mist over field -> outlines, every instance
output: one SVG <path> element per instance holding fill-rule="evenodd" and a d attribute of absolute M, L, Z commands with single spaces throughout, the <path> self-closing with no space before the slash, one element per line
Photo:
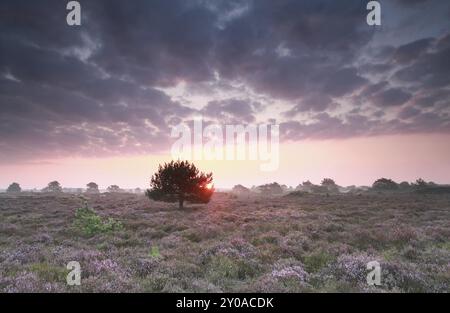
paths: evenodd
<path fill-rule="evenodd" d="M 144 194 L 119 192 L 71 194 L 67 193 L 43 193 L 0 194 L 0 263 L 0 290 L 4 292 L 356 292 L 449 292 L 450 227 L 450 187 L 412 187 L 408 190 L 384 191 L 351 189 L 343 193 L 334 188 L 312 185 L 313 191 L 306 191 L 312 186 L 307 183 L 298 187 L 296 191 L 285 191 L 277 184 L 270 184 L 253 191 L 240 185 L 229 192 L 216 192 L 208 204 L 187 204 L 182 211 L 175 204 L 151 201 Z M 66 276 L 70 271 L 64 266 L 74 259 L 81 264 L 82 280 L 80 286 L 67 286 Z M 367 285 L 367 263 L 375 260 L 381 264 L 382 286 Z M 85 205 L 92 210 L 84 214 Z"/>

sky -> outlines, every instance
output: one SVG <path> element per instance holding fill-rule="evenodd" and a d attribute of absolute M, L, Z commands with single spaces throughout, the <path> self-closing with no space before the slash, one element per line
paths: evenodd
<path fill-rule="evenodd" d="M 325 177 L 333 178 L 340 185 L 369 185 L 377 178 L 388 177 L 398 181 L 413 181 L 418 178 L 441 183 L 450 183 L 450 2 L 433 0 L 401 0 L 381 1 L 381 26 L 369 26 L 366 22 L 366 1 L 238 0 L 103 1 L 97 0 L 81 1 L 81 26 L 68 26 L 66 22 L 66 1 L 40 1 L 8 0 L 0 2 L 0 189 L 16 181 L 24 188 L 43 188 L 49 181 L 58 180 L 64 187 L 83 187 L 91 181 L 97 182 L 102 189 L 114 183 L 123 188 L 147 187 L 158 164 L 172 160 L 171 149 L 177 138 L 171 137 L 172 128 L 181 123 L 190 124 L 201 115 L 206 125 L 279 125 L 279 167 L 271 172 L 260 171 L 261 160 L 194 160 L 201 170 L 213 172 L 216 187 L 231 187 L 236 184 L 251 186 L 275 181 L 294 186 L 306 180 L 318 183 Z"/>

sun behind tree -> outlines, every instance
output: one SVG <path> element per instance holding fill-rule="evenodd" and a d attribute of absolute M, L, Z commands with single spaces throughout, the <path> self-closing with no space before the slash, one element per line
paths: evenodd
<path fill-rule="evenodd" d="M 178 200 L 180 210 L 183 208 L 184 201 L 195 203 L 208 203 L 215 189 L 213 188 L 212 181 L 212 173 L 205 174 L 197 169 L 195 165 L 186 161 L 182 161 L 178 160 L 165 163 L 164 166 L 159 165 L 158 172 L 153 175 L 150 184 L 151 188 L 146 191 L 146 196 L 152 200 L 170 202 L 177 202 Z"/>

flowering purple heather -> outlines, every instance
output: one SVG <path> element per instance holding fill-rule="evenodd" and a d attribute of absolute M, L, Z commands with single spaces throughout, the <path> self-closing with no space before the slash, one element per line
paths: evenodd
<path fill-rule="evenodd" d="M 0 292 L 198 292 L 311 292 L 343 291 L 354 292 L 444 292 L 449 290 L 450 255 L 448 198 L 442 196 L 416 197 L 409 195 L 361 195 L 281 197 L 273 198 L 233 198 L 225 193 L 217 193 L 207 206 L 185 211 L 174 210 L 171 204 L 151 202 L 139 195 L 112 193 L 103 195 L 86 195 L 89 205 L 105 219 L 112 217 L 123 224 L 123 230 L 86 236 L 73 223 L 80 199 L 73 195 L 17 197 L 10 203 L 7 195 L 0 195 L 0 223 Z M 367 286 L 367 263 L 376 259 L 381 265 L 381 286 Z M 81 286 L 66 285 L 67 263 L 75 260 L 81 265 Z M 390 220 L 385 216 L 396 216 Z M 19 210 L 21 218 L 16 217 Z"/>

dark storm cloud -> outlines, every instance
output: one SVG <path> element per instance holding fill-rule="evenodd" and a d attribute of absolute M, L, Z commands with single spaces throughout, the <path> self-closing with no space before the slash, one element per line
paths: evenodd
<path fill-rule="evenodd" d="M 201 113 L 210 119 L 243 123 L 258 122 L 260 112 L 271 113 L 270 103 L 284 101 L 289 107 L 273 118 L 280 122 L 282 135 L 285 140 L 343 137 L 419 131 L 448 131 L 450 36 L 426 36 L 398 44 L 378 44 L 368 49 L 376 32 L 365 23 L 366 1 L 302 1 L 294 0 L 222 1 L 182 0 L 160 1 L 82 1 L 82 27 L 66 26 L 66 1 L 49 0 L 31 1 L 16 0 L 0 2 L 0 161 L 70 155 L 109 155 L 129 153 L 150 153 L 168 148 L 171 126 Z M 191 101 L 178 102 L 162 89 L 175 86 L 180 82 L 184 82 L 191 92 L 216 93 L 229 100 L 210 100 L 202 109 Z M 234 97 L 234 81 L 246 94 Z M 417 0 L 408 11 L 420 6 Z M 306 117 L 312 119 L 307 123 L 299 122 Z"/>
<path fill-rule="evenodd" d="M 386 135 L 412 133 L 425 133 L 434 132 L 440 130 L 450 131 L 450 116 L 438 114 L 430 112 L 422 113 L 415 109 L 405 109 L 399 114 L 399 118 L 392 120 L 385 120 L 383 121 L 362 115 L 356 114 L 349 115 L 344 119 L 330 116 L 326 112 L 316 115 L 313 123 L 305 123 L 298 121 L 294 121 L 284 122 L 280 124 L 282 140 L 295 141 L 305 139 L 351 138 L 357 136 L 365 136 Z M 331 132 L 335 136 L 330 136 Z"/>
<path fill-rule="evenodd" d="M 385 88 L 389 86 L 389 83 L 386 81 L 380 81 L 374 84 L 370 84 L 364 87 L 360 94 L 363 98 L 368 98 L 383 90 Z"/>
<path fill-rule="evenodd" d="M 364 78 L 358 75 L 355 68 L 346 68 L 336 71 L 330 71 L 329 75 L 325 81 L 324 91 L 329 93 L 330 95 L 339 97 L 352 92 L 367 83 L 367 79 Z"/>
<path fill-rule="evenodd" d="M 400 81 L 413 83 L 419 85 L 429 88 L 436 87 L 447 87 L 450 83 L 450 47 L 440 41 L 441 44 L 435 47 L 435 50 L 424 54 L 419 57 L 410 65 L 400 69 L 395 73 L 394 77 Z"/>
<path fill-rule="evenodd" d="M 405 107 L 398 115 L 399 118 L 404 119 L 408 119 L 416 116 L 420 114 L 421 112 L 421 111 L 414 107 Z"/>
<path fill-rule="evenodd" d="M 347 117 L 347 120 L 331 116 L 326 113 L 320 113 L 314 116 L 314 123 L 305 123 L 297 121 L 293 121 L 285 122 L 280 124 L 280 129 L 283 129 L 282 136 L 283 140 L 295 140 L 311 138 L 314 139 L 325 139 L 334 138 L 330 135 L 330 131 L 340 138 L 347 138 L 354 137 L 357 131 L 359 136 L 366 136 L 383 133 L 385 132 L 379 123 L 359 114 L 353 114 Z"/>
<path fill-rule="evenodd" d="M 373 99 L 376 104 L 380 106 L 395 106 L 403 104 L 408 101 L 411 97 L 412 96 L 408 93 L 400 89 L 396 88 L 390 88 L 375 95 Z"/>
<path fill-rule="evenodd" d="M 340 95 L 351 91 L 361 79 L 356 70 L 347 68 L 349 63 L 360 48 L 370 40 L 372 33 L 360 20 L 365 13 L 365 7 L 363 3 L 355 1 L 343 4 L 333 1 L 255 1 L 252 8 L 246 13 L 236 18 L 224 29 L 217 34 L 216 64 L 221 73 L 226 77 L 239 76 L 259 92 L 286 99 L 296 99 L 311 90 L 325 93 L 330 86 L 330 91 Z M 342 80 L 331 82 L 327 80 L 330 75 L 335 77 L 341 74 L 345 76 Z"/>
<path fill-rule="evenodd" d="M 434 40 L 431 38 L 424 38 L 426 39 L 421 39 L 401 46 L 396 49 L 393 56 L 395 62 L 402 63 L 402 64 L 411 62 L 415 60 L 425 52 L 430 47 Z"/>
<path fill-rule="evenodd" d="M 93 24 L 92 33 L 103 46 L 92 57 L 92 61 L 104 68 L 107 72 L 145 84 L 158 85 L 171 85 L 179 79 L 191 81 L 202 81 L 210 79 L 212 74 L 209 64 L 210 60 L 208 54 L 213 44 L 215 15 L 197 1 L 192 1 L 172 0 L 174 1 L 93 1 L 86 6 Z"/>
<path fill-rule="evenodd" d="M 251 123 L 255 121 L 255 116 L 256 110 L 261 108 L 261 104 L 254 102 L 237 99 L 226 99 L 228 100 L 215 101 L 211 101 L 202 109 L 201 113 L 205 116 L 209 117 L 214 118 L 221 122 L 228 122 L 231 120 L 239 121 L 239 119 L 241 123 Z"/>
<path fill-rule="evenodd" d="M 399 3 L 405 6 L 413 6 L 417 4 L 426 3 L 424 2 L 429 2 L 429 0 L 395 0 Z"/>
<path fill-rule="evenodd" d="M 318 112 L 322 112 L 336 107 L 340 105 L 333 101 L 331 97 L 327 95 L 321 94 L 314 94 L 304 98 L 296 105 L 288 111 L 284 112 L 285 117 L 291 117 L 301 113 L 312 111 Z"/>
<path fill-rule="evenodd" d="M 414 99 L 414 103 L 418 106 L 427 108 L 431 107 L 435 107 L 450 108 L 450 89 L 431 89 L 430 91 L 424 92 L 420 94 Z"/>

